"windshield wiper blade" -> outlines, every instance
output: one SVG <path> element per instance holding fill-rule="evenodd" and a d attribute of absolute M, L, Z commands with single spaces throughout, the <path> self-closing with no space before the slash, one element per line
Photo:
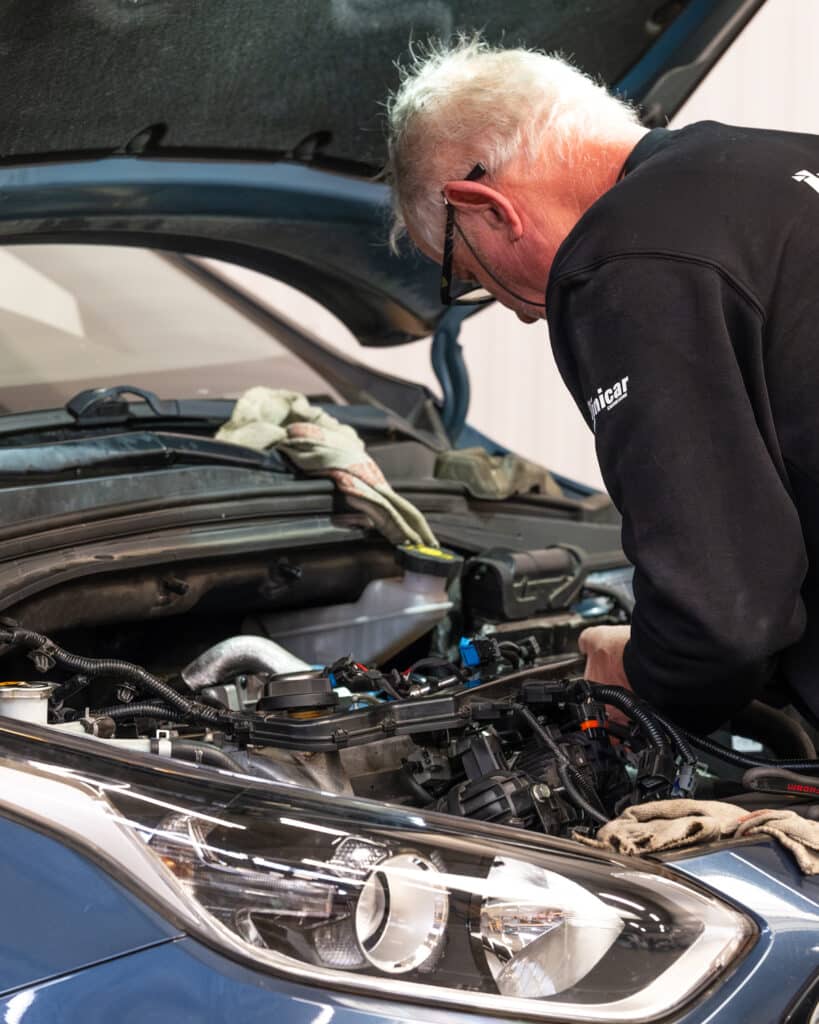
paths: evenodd
<path fill-rule="evenodd" d="M 95 388 L 82 391 L 69 400 L 64 408 L 78 426 L 107 426 L 127 423 L 135 418 L 134 408 L 125 396 L 137 397 L 144 402 L 139 419 L 173 420 L 178 419 L 210 419 L 218 416 L 224 408 L 223 402 L 189 400 L 185 401 L 160 399 L 155 393 L 137 386 L 124 384 L 105 388 Z"/>
<path fill-rule="evenodd" d="M 185 435 L 159 432 L 134 432 L 103 437 L 81 439 L 34 446 L 0 448 L 0 484 L 6 485 L 69 477 L 73 479 L 107 473 L 121 473 L 162 468 L 174 465 L 215 464 L 277 473 L 292 476 L 292 472 L 277 451 L 259 452 L 233 444 Z"/>

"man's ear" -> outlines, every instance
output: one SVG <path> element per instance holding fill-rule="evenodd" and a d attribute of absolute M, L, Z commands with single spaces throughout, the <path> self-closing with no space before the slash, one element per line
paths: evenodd
<path fill-rule="evenodd" d="M 516 241 L 523 235 L 523 225 L 516 209 L 512 202 L 500 192 L 479 181 L 458 180 L 446 183 L 443 190 L 446 201 L 458 210 L 474 213 L 484 213 L 492 227 L 508 230 L 511 240 Z"/>

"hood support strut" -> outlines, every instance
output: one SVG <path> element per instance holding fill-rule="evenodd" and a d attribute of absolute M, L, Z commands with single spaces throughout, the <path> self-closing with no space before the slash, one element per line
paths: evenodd
<path fill-rule="evenodd" d="M 442 391 L 442 402 L 440 413 L 444 429 L 452 445 L 456 447 L 466 422 L 471 396 L 469 376 L 459 339 L 460 330 L 464 319 L 473 311 L 467 306 L 452 305 L 441 319 L 433 337 L 431 352 L 431 360 L 433 369 Z"/>

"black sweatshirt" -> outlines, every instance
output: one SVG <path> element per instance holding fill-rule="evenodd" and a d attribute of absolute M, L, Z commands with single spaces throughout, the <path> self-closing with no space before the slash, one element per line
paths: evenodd
<path fill-rule="evenodd" d="M 636 606 L 624 665 L 634 691 L 696 728 L 711 727 L 752 698 L 776 666 L 815 714 L 819 714 L 819 137 L 731 127 L 708 122 L 673 131 L 659 129 L 644 136 L 628 159 L 624 177 L 587 211 L 557 252 L 546 293 L 552 346 L 560 372 L 593 432 L 605 484 L 623 517 L 623 548 L 635 567 Z"/>

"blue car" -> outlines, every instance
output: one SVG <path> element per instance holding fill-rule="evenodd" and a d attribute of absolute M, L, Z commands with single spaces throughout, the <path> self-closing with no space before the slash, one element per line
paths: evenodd
<path fill-rule="evenodd" d="M 775 707 L 755 706 L 710 738 L 687 737 L 650 708 L 586 683 L 576 637 L 590 623 L 628 623 L 634 596 L 610 500 L 505 450 L 468 425 L 469 383 L 457 339 L 463 311 L 440 309 L 437 268 L 409 249 L 394 255 L 386 245 L 388 190 L 373 177 L 385 159 L 378 111 L 410 39 L 481 28 L 489 38 L 561 49 L 640 104 L 650 125 L 670 117 L 762 4 L 762 0 L 423 2 L 396 5 L 376 0 L 137 0 L 7 0 L 0 4 L 0 233 L 6 289 L 0 326 L 8 367 L 0 398 L 0 1001 L 5 1024 L 220 1021 L 366 1024 L 396 1021 L 729 1022 L 806 1024 L 819 1019 L 819 886 L 781 845 L 756 836 L 635 860 L 586 845 L 602 822 L 643 801 L 692 795 L 819 816 L 818 790 L 798 776 L 777 794 L 747 791 L 742 774 L 772 756 L 817 759 L 810 728 Z M 258 383 L 298 391 L 357 433 L 395 491 L 424 513 L 441 546 L 392 543 L 327 480 L 306 475 L 274 449 L 260 451 L 216 439 L 241 392 Z M 428 336 L 441 394 L 352 360 L 267 302 L 228 263 L 293 286 L 337 317 L 364 346 L 392 346 Z M 632 727 L 608 721 L 604 706 L 618 700 Z M 38 297 L 23 314 L 23 284 Z"/>

